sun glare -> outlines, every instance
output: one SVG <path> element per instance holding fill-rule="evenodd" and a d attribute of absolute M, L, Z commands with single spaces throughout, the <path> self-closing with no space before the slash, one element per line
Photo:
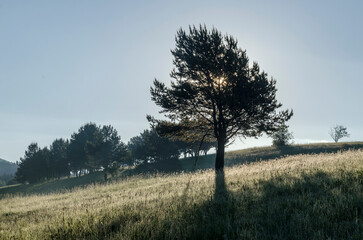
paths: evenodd
<path fill-rule="evenodd" d="M 220 86 L 223 85 L 225 85 L 226 81 L 227 80 L 223 77 L 220 77 L 215 79 L 215 83 Z"/>

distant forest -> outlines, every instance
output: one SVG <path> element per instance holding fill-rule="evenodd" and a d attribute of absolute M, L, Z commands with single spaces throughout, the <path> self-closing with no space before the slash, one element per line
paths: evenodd
<path fill-rule="evenodd" d="M 115 128 L 110 125 L 103 126 L 99 126 L 94 123 L 87 123 L 79 128 L 79 130 L 71 135 L 70 139 L 57 139 L 48 147 L 41 148 L 37 143 L 31 143 L 25 153 L 18 163 L 19 167 L 15 175 L 15 181 L 22 183 L 32 183 L 62 177 L 78 176 L 98 171 L 103 171 L 105 180 L 111 175 L 115 174 L 121 167 L 132 166 L 147 170 L 170 171 L 178 170 L 178 159 L 182 156 L 196 156 L 200 153 L 205 154 L 216 145 L 215 140 L 211 139 L 207 139 L 201 143 L 200 139 L 194 139 L 186 141 L 174 140 L 171 138 L 160 137 L 155 130 L 145 130 L 139 135 L 134 137 L 126 144 L 122 141 Z"/>

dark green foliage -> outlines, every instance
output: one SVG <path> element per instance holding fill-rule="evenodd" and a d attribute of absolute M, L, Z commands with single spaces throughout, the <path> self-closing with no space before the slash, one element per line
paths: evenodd
<path fill-rule="evenodd" d="M 80 128 L 77 133 L 72 134 L 70 141 L 62 139 L 56 139 L 49 148 L 40 149 L 36 143 L 31 144 L 19 164 L 19 168 L 16 174 L 16 180 L 19 182 L 29 182 L 33 183 L 39 181 L 47 179 L 58 178 L 65 176 L 70 176 L 71 170 L 78 176 L 83 172 L 91 172 L 103 170 L 105 181 L 108 173 L 115 175 L 122 163 L 131 163 L 131 157 L 126 145 L 122 143 L 116 130 L 111 126 L 98 126 L 93 123 L 87 123 Z"/>
<path fill-rule="evenodd" d="M 237 47 L 237 41 L 229 35 L 224 36 L 214 28 L 210 31 L 204 26 L 197 27 L 189 27 L 189 34 L 182 29 L 177 32 L 176 39 L 176 47 L 172 52 L 174 58 L 173 63 L 176 67 L 171 73 L 172 78 L 171 87 L 167 87 L 164 83 L 155 80 L 154 85 L 151 89 L 152 100 L 162 108 L 161 112 L 171 120 L 171 124 L 177 125 L 186 121 L 186 119 L 192 123 L 197 122 L 202 122 L 200 130 L 201 134 L 210 134 L 217 139 L 216 170 L 223 170 L 224 164 L 224 153 L 225 145 L 233 140 L 236 136 L 249 137 L 259 137 L 263 132 L 270 134 L 274 132 L 286 121 L 292 116 L 292 112 L 284 111 L 279 113 L 275 111 L 282 105 L 276 101 L 276 82 L 272 77 L 269 81 L 266 73 L 260 70 L 259 66 L 255 61 L 250 68 L 248 58 L 245 51 Z M 160 121 L 155 123 L 166 123 Z"/>
<path fill-rule="evenodd" d="M 49 162 L 50 152 L 47 148 L 40 149 L 37 143 L 33 143 L 28 146 L 28 149 L 25 153 L 24 157 L 20 159 L 19 166 L 16 173 L 16 180 L 23 183 L 26 182 L 32 183 L 43 180 L 49 178 L 51 174 L 49 171 Z"/>
<path fill-rule="evenodd" d="M 130 150 L 133 158 L 136 163 L 142 163 L 143 166 L 139 166 L 145 168 L 146 166 L 151 169 L 166 170 L 177 169 L 178 161 L 177 161 L 180 154 L 180 149 L 177 142 L 171 140 L 165 137 L 160 137 L 155 130 L 144 130 L 140 135 L 135 137 L 131 138 L 128 144 L 128 147 Z"/>
<path fill-rule="evenodd" d="M 204 141 L 201 146 L 201 151 L 205 154 L 203 155 L 207 155 L 208 151 L 211 149 L 216 147 L 217 146 L 217 142 L 215 141 Z"/>
<path fill-rule="evenodd" d="M 194 140 L 189 141 L 191 142 L 181 141 L 176 141 L 177 146 L 178 144 L 179 150 L 184 156 L 184 158 L 188 156 L 186 155 L 191 155 L 189 156 L 194 157 L 200 154 L 201 151 L 204 155 L 207 155 L 208 151 L 212 148 L 216 147 L 216 142 L 212 140 L 208 141 L 209 140 L 203 141 L 201 144 L 201 140 L 197 138 Z"/>
<path fill-rule="evenodd" d="M 68 149 L 68 156 L 70 163 L 70 169 L 77 174 L 83 169 L 87 169 L 88 158 L 87 153 L 87 145 L 94 143 L 97 139 L 97 135 L 99 128 L 96 124 L 92 123 L 88 123 L 79 128 L 78 133 L 73 133 L 71 137 L 70 142 Z"/>
<path fill-rule="evenodd" d="M 329 134 L 336 143 L 342 138 L 345 137 L 350 137 L 350 135 L 347 131 L 347 128 L 342 125 L 337 125 L 333 127 L 330 130 Z"/>
<path fill-rule="evenodd" d="M 148 152 L 148 148 L 147 150 L 146 145 L 144 137 L 146 133 L 147 130 L 146 130 L 138 136 L 132 137 L 128 143 L 127 147 L 130 150 L 133 161 L 141 160 L 146 159 L 149 153 Z"/>
<path fill-rule="evenodd" d="M 69 162 L 67 157 L 67 153 L 68 141 L 61 139 L 56 139 L 51 145 L 49 149 L 46 147 L 41 149 L 36 142 L 29 145 L 28 149 L 25 153 L 24 157 L 20 159 L 19 166 L 16 173 L 16 178 L 15 178 L 17 182 L 25 183 L 26 182 L 33 183 L 48 179 L 65 176 L 69 176 Z"/>
<path fill-rule="evenodd" d="M 51 144 L 50 149 L 50 164 L 49 162 L 50 167 L 51 175 L 54 179 L 56 177 L 58 178 L 64 176 L 68 176 L 70 173 L 70 165 L 67 154 L 68 152 L 69 141 L 61 138 L 57 139 Z"/>
<path fill-rule="evenodd" d="M 93 171 L 103 169 L 105 173 L 115 170 L 115 167 L 120 165 L 122 163 L 129 163 L 130 159 L 128 151 L 125 144 L 121 142 L 120 137 L 115 129 L 110 125 L 101 127 L 93 123 L 88 123 L 81 127 L 78 132 L 73 134 L 70 141 L 68 156 L 69 157 L 71 170 L 78 174 L 82 170 L 86 169 L 92 172 Z M 104 178 L 107 178 L 106 174 Z"/>
<path fill-rule="evenodd" d="M 177 123 L 170 122 L 157 120 L 150 116 L 147 116 L 148 121 L 152 124 L 152 126 L 160 136 L 166 137 L 175 142 L 178 146 L 181 153 L 183 153 L 185 158 L 188 154 L 194 157 L 198 158 L 200 152 L 204 152 L 204 156 L 213 147 L 217 146 L 216 140 L 213 136 L 212 130 L 208 123 L 202 120 L 203 119 L 195 120 L 184 119 Z"/>
<path fill-rule="evenodd" d="M 290 144 L 291 140 L 293 139 L 293 135 L 292 133 L 288 131 L 288 126 L 284 124 L 271 136 L 273 140 L 272 142 L 273 146 L 280 147 L 286 146 Z"/>
<path fill-rule="evenodd" d="M 87 165 L 91 170 L 103 168 L 103 170 L 105 173 L 105 181 L 107 178 L 107 173 L 112 173 L 118 169 L 121 163 L 129 163 L 129 156 L 127 148 L 125 144 L 121 142 L 121 139 L 116 130 L 112 126 L 108 125 L 107 126 L 99 127 L 94 134 L 94 139 L 87 142 L 85 146 L 86 154 L 88 159 L 87 161 Z"/>
<path fill-rule="evenodd" d="M 144 133 L 145 135 L 144 137 L 145 141 L 147 150 L 148 149 L 150 158 L 158 162 L 164 162 L 169 160 L 170 159 L 177 159 L 180 153 L 179 152 L 178 146 L 172 141 L 167 138 L 160 137 L 157 133 L 156 131 L 152 130 L 148 131 L 147 129 Z"/>

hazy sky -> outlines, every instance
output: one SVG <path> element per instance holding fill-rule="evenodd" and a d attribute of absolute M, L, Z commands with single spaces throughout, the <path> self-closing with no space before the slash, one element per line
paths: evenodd
<path fill-rule="evenodd" d="M 251 61 L 257 61 L 262 69 L 277 80 L 278 100 L 283 103 L 283 108 L 292 108 L 295 114 L 289 124 L 297 143 L 321 141 L 331 141 L 328 133 L 331 126 L 338 124 L 347 126 L 351 141 L 363 140 L 362 82 L 363 58 L 363 1 L 170 1 L 92 1 L 88 0 L 36 1 L 0 0 L 0 158 L 17 162 L 31 142 L 38 142 L 42 147 L 50 145 L 53 140 L 60 137 L 67 138 L 83 124 L 90 121 L 100 124 L 111 124 L 117 129 L 124 143 L 149 127 L 145 114 L 157 115 L 158 109 L 150 99 L 149 89 L 154 78 L 166 82 L 170 81 L 169 74 L 173 67 L 170 49 L 174 48 L 176 31 L 181 27 L 185 28 L 189 25 L 206 24 L 208 28 L 214 27 L 235 37 L 239 42 L 239 47 L 246 50 Z M 260 139 L 247 139 L 242 143 L 237 141 L 231 149 L 272 144 L 270 139 L 265 137 Z"/>

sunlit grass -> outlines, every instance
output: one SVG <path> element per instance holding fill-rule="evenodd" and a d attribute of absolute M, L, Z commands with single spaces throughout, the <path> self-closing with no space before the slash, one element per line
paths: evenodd
<path fill-rule="evenodd" d="M 363 142 L 340 142 L 338 143 L 325 143 L 303 144 L 294 144 L 278 148 L 273 146 L 251 148 L 226 152 L 225 157 L 225 165 L 230 167 L 237 164 L 254 162 L 260 160 L 268 160 L 272 159 L 281 158 L 281 156 L 305 154 L 333 153 L 339 151 L 343 151 L 355 149 L 363 149 Z M 204 156 L 200 156 L 196 165 L 196 169 L 203 169 L 214 168 L 215 154 Z M 195 158 L 188 158 L 186 159 L 182 159 L 180 160 L 183 170 L 192 170 L 194 164 Z"/>
<path fill-rule="evenodd" d="M 143 175 L 131 177 L 109 184 L 93 184 L 70 191 L 45 195 L 19 196 L 8 195 L 0 200 L 0 239 L 220 239 L 363 239 L 363 150 L 332 154 L 288 156 L 282 159 L 258 162 L 226 168 L 224 176 L 216 177 L 213 170 L 191 173 Z"/>

